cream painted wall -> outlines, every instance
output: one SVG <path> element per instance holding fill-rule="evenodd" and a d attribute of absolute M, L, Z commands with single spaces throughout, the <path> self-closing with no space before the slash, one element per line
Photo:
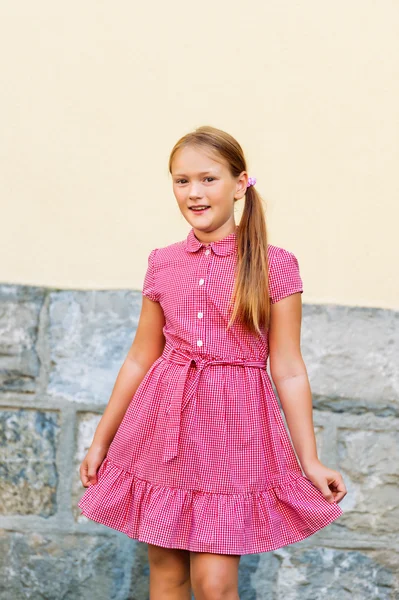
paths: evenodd
<path fill-rule="evenodd" d="M 184 238 L 190 228 L 178 211 L 167 169 L 168 155 L 177 138 L 201 124 L 210 124 L 234 134 L 246 152 L 250 174 L 258 178 L 257 188 L 266 201 L 269 241 L 293 251 L 298 257 L 305 288 L 303 301 L 399 308 L 398 248 L 399 80 L 399 2 L 389 1 L 250 0 L 249 4 L 204 0 L 195 4 L 175 0 L 165 3 L 89 0 L 65 3 L 49 0 L 0 2 L 0 63 L 1 67 L 0 128 L 1 265 L 0 282 L 79 289 L 141 288 L 150 250 Z"/>

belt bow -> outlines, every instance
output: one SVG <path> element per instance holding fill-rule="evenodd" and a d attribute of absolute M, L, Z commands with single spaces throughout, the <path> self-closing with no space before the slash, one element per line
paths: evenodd
<path fill-rule="evenodd" d="M 167 462 L 178 455 L 178 449 L 181 419 L 181 413 L 193 396 L 197 388 L 201 374 L 206 367 L 214 365 L 231 365 L 256 367 L 266 369 L 266 360 L 253 360 L 244 358 L 232 359 L 225 359 L 221 358 L 211 359 L 196 355 L 191 355 L 183 351 L 172 348 L 165 357 L 166 360 L 184 366 L 176 382 L 170 405 L 167 409 L 168 421 L 166 425 L 166 440 L 163 455 L 163 462 Z M 195 376 L 191 379 L 183 401 L 183 396 L 187 381 L 189 369 L 194 362 L 196 369 Z"/>

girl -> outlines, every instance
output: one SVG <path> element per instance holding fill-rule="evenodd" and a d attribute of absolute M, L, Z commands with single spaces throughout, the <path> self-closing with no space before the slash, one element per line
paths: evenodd
<path fill-rule="evenodd" d="M 193 590 L 196 600 L 238 600 L 238 564 L 242 554 L 267 552 L 304 539 L 337 519 L 343 513 L 338 504 L 347 493 L 340 473 L 325 466 L 318 460 L 313 426 L 311 389 L 300 348 L 302 282 L 297 259 L 291 251 L 267 243 L 266 227 L 261 198 L 254 187 L 256 180 L 249 177 L 242 148 L 234 138 L 219 129 L 203 126 L 182 137 L 172 149 L 169 162 L 174 192 L 180 211 L 191 227 L 187 239 L 150 251 L 143 287 L 143 304 L 135 338 L 118 375 L 112 394 L 79 472 L 83 486 L 88 487 L 78 504 L 85 516 L 148 544 L 151 599 L 189 600 Z M 285 415 L 292 442 L 288 434 L 265 366 L 269 357 L 271 375 Z M 234 220 L 235 202 L 246 199 L 239 227 Z"/>

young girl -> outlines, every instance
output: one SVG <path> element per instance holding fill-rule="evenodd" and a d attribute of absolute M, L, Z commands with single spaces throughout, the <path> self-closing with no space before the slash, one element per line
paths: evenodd
<path fill-rule="evenodd" d="M 343 513 L 338 504 L 347 493 L 340 473 L 325 466 L 318 460 L 312 417 L 312 396 L 300 346 L 302 280 L 294 253 L 268 243 L 262 201 L 255 188 L 256 179 L 249 178 L 242 148 L 232 136 L 208 125 L 186 135 L 177 142 L 170 155 L 169 168 L 179 209 L 191 227 L 186 239 L 151 251 L 144 281 L 142 309 L 135 338 L 123 364 L 89 450 L 79 469 L 82 483 L 87 489 L 78 504 L 85 516 L 148 544 L 151 598 L 189 600 L 193 590 L 196 600 L 238 600 L 238 565 L 241 554 L 266 552 L 302 540 L 331 523 Z M 271 374 L 284 412 L 292 441 L 292 445 L 265 365 L 269 357 Z M 234 220 L 235 202 L 246 199 L 239 227 Z"/>

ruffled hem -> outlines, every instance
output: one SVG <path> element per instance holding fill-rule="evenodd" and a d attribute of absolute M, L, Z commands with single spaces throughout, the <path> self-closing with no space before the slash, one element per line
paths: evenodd
<path fill-rule="evenodd" d="M 78 503 L 83 515 L 92 520 L 119 531 L 139 541 L 169 548 L 178 548 L 192 551 L 242 555 L 270 551 L 305 539 L 341 516 L 342 510 L 337 503 L 329 503 L 318 488 L 300 472 L 292 471 L 275 477 L 265 491 L 242 494 L 221 494 L 156 485 L 142 479 L 116 465 L 106 456 L 97 472 L 97 483 L 88 487 Z"/>

